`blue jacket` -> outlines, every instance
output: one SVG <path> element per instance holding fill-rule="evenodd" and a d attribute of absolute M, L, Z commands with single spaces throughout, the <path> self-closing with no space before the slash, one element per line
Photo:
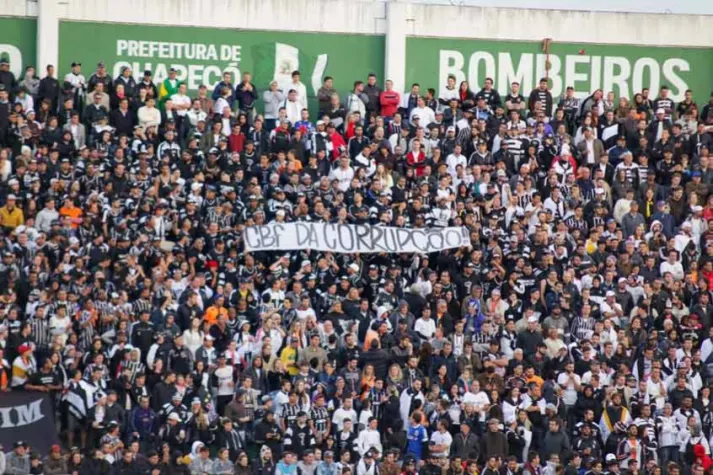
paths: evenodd
<path fill-rule="evenodd" d="M 675 221 L 673 216 L 669 213 L 665 213 L 658 211 L 652 215 L 651 221 L 658 220 L 662 225 L 662 231 L 666 237 L 670 239 L 675 236 Z"/>
<path fill-rule="evenodd" d="M 129 429 L 132 433 L 135 432 L 139 434 L 141 440 L 145 440 L 152 434 L 156 433 L 157 425 L 157 417 L 155 412 L 151 408 L 143 409 L 140 407 L 136 407 L 132 410 L 129 422 Z"/>

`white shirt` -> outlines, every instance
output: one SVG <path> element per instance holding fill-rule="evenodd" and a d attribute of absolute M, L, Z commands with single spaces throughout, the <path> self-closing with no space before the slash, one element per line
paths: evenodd
<path fill-rule="evenodd" d="M 653 382 L 650 377 L 647 382 L 647 393 L 650 397 L 650 399 L 654 401 L 657 407 L 662 410 L 664 406 L 665 402 L 665 398 L 663 395 L 665 392 L 665 385 L 662 379 L 658 382 Z"/>
<path fill-rule="evenodd" d="M 233 369 L 231 366 L 226 365 L 224 368 L 217 368 L 214 373 L 217 379 L 218 393 L 219 396 L 226 396 L 234 394 Z"/>
<path fill-rule="evenodd" d="M 219 97 L 216 101 L 214 105 L 214 110 L 218 115 L 222 115 L 223 111 L 226 107 L 230 109 L 230 106 L 228 102 L 225 98 L 221 97 Z"/>
<path fill-rule="evenodd" d="M 480 413 L 480 420 L 483 421 L 485 420 L 485 414 L 484 407 L 490 404 L 490 401 L 487 395 L 482 390 L 475 394 L 469 391 L 464 394 L 463 399 L 463 404 L 472 404 L 476 410 Z"/>
<path fill-rule="evenodd" d="M 430 318 L 426 320 L 419 318 L 414 325 L 414 331 L 430 340 L 435 332 L 436 328 L 435 321 Z"/>
<path fill-rule="evenodd" d="M 200 109 L 196 111 L 194 108 L 186 112 L 186 116 L 187 116 L 191 125 L 195 127 L 200 120 L 206 121 L 207 115 L 204 111 Z"/>
<path fill-rule="evenodd" d="M 354 177 L 354 171 L 351 167 L 343 168 L 341 166 L 332 170 L 329 175 L 329 181 L 338 180 L 338 188 L 343 192 L 347 191 L 350 187 L 352 178 Z"/>
<path fill-rule="evenodd" d="M 680 262 L 676 262 L 673 264 L 671 264 L 667 261 L 663 261 L 660 266 L 660 272 L 662 276 L 667 272 L 671 273 L 675 281 L 679 281 L 683 280 L 684 276 L 684 272 L 682 266 Z"/>
<path fill-rule="evenodd" d="M 200 330 L 197 332 L 188 329 L 184 331 L 183 336 L 185 345 L 191 352 L 194 358 L 196 353 L 197 349 L 201 347 L 203 342 L 204 337 L 204 333 Z"/>
<path fill-rule="evenodd" d="M 307 91 L 306 87 L 303 83 L 299 82 L 295 83 L 291 82 L 286 90 L 293 89 L 297 92 L 297 101 L 300 106 L 300 110 L 308 107 L 307 98 Z"/>
<path fill-rule="evenodd" d="M 447 431 L 441 433 L 440 431 L 436 431 L 431 435 L 430 442 L 435 445 L 445 445 L 446 449 L 443 451 L 431 451 L 432 456 L 442 456 L 447 457 L 450 452 L 450 448 L 453 440 L 451 434 Z"/>
<path fill-rule="evenodd" d="M 439 94 L 439 100 L 443 100 L 447 102 L 453 99 L 459 100 L 459 92 L 458 87 L 454 86 L 451 90 L 445 85 L 441 90 Z M 438 106 L 442 110 L 448 106 Z"/>
<path fill-rule="evenodd" d="M 595 163 L 595 159 L 599 157 L 595 157 L 594 146 L 593 148 L 594 143 L 594 139 L 593 138 L 589 140 L 585 140 L 587 151 L 587 164 L 591 164 Z"/>
<path fill-rule="evenodd" d="M 357 415 L 354 409 L 347 410 L 341 407 L 335 411 L 333 416 L 332 423 L 336 425 L 338 431 L 342 431 L 344 424 L 344 419 L 349 418 L 355 424 L 357 420 Z"/>
<path fill-rule="evenodd" d="M 379 453 L 383 453 L 383 448 L 381 442 L 381 436 L 378 430 L 373 430 L 368 428 L 359 432 L 359 437 L 357 438 L 356 445 L 359 454 L 363 457 L 366 452 L 373 447 L 376 447 L 378 449 Z"/>
<path fill-rule="evenodd" d="M 191 100 L 188 96 L 184 94 L 176 93 L 171 96 L 171 99 L 174 105 L 183 107 L 183 109 L 178 109 L 176 113 L 178 116 L 183 117 L 185 116 L 189 109 L 191 104 Z"/>
<path fill-rule="evenodd" d="M 574 405 L 577 400 L 577 393 L 576 386 L 579 386 L 581 384 L 581 380 L 580 376 L 575 373 L 571 375 L 567 373 L 561 373 L 556 380 L 558 384 L 563 387 L 564 391 L 564 395 L 563 400 L 566 405 Z"/>
<path fill-rule="evenodd" d="M 152 126 L 158 127 L 161 123 L 161 114 L 159 110 L 154 107 L 142 106 L 138 111 L 138 115 L 139 125 L 145 128 Z"/>
<path fill-rule="evenodd" d="M 420 128 L 426 129 L 429 124 L 435 121 L 435 113 L 431 108 L 427 107 L 419 108 L 417 107 L 412 110 L 409 119 L 412 123 L 414 115 L 418 116 L 420 120 Z"/>
<path fill-rule="evenodd" d="M 453 153 L 447 156 L 446 162 L 447 166 L 447 172 L 451 175 L 455 177 L 457 173 L 456 168 L 460 164 L 463 168 L 467 167 L 467 160 L 465 156 L 461 154 L 459 156 Z"/>

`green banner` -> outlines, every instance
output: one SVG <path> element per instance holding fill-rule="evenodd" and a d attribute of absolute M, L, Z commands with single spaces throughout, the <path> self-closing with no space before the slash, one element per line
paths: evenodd
<path fill-rule="evenodd" d="M 614 91 L 617 96 L 632 99 L 634 94 L 647 87 L 651 89 L 650 98 L 656 97 L 661 86 L 668 85 L 672 99 L 682 101 L 686 89 L 692 89 L 700 107 L 707 102 L 713 86 L 713 48 L 686 48 L 622 45 L 578 44 L 552 42 L 547 53 L 540 42 L 498 41 L 462 39 L 444 39 L 408 37 L 406 47 L 406 77 L 408 85 L 417 81 L 422 87 L 444 87 L 449 74 L 455 75 L 458 83 L 467 79 L 472 90 L 479 91 L 486 77 L 492 77 L 498 91 L 506 94 L 512 81 L 521 82 L 521 90 L 526 94 L 545 76 L 549 77 L 554 97 L 561 94 L 567 86 L 573 86 L 581 96 L 600 88 L 605 92 Z"/>
<path fill-rule="evenodd" d="M 368 73 L 373 72 L 383 79 L 384 51 L 384 37 L 349 34 L 337 34 L 234 30 L 191 27 L 174 27 L 61 21 L 59 29 L 59 52 L 60 74 L 68 72 L 73 61 L 82 62 L 85 75 L 90 76 L 99 61 L 104 61 L 111 76 L 116 78 L 123 66 L 130 66 L 138 81 L 144 70 L 152 70 L 156 84 L 165 79 L 170 68 L 178 70 L 178 78 L 186 82 L 190 91 L 195 92 L 202 83 L 211 89 L 221 80 L 223 71 L 230 71 L 239 81 L 243 72 L 251 72 L 259 93 L 265 90 L 273 79 L 287 86 L 292 70 L 299 70 L 309 96 L 311 110 L 316 106 L 316 94 L 325 76 L 332 76 L 337 90 L 341 96 L 352 89 L 355 79 L 365 80 Z"/>
<path fill-rule="evenodd" d="M 0 57 L 8 60 L 10 64 L 10 69 L 15 75 L 18 81 L 24 79 L 24 69 L 30 65 L 35 65 L 37 45 L 37 24 L 36 19 L 32 18 L 10 17 L 0 17 Z"/>

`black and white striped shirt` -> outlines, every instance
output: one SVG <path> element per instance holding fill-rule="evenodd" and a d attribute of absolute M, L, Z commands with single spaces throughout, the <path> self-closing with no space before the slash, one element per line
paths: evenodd
<path fill-rule="evenodd" d="M 287 404 L 283 406 L 282 416 L 285 420 L 285 429 L 290 427 L 296 423 L 298 413 L 302 411 L 302 407 L 298 404 L 294 405 Z"/>
<path fill-rule="evenodd" d="M 150 312 L 152 307 L 151 302 L 147 300 L 141 299 L 139 299 L 134 302 L 133 306 L 133 310 L 136 315 L 140 315 L 143 312 Z"/>
<path fill-rule="evenodd" d="M 311 410 L 311 418 L 314 423 L 315 431 L 319 433 L 323 433 L 327 430 L 329 418 L 329 414 L 326 407 L 320 407 L 314 406 Z"/>
<path fill-rule="evenodd" d="M 51 339 L 49 322 L 44 318 L 33 317 L 29 322 L 32 330 L 32 335 L 31 337 L 32 341 L 40 351 L 47 350 L 50 348 Z"/>
<path fill-rule="evenodd" d="M 532 202 L 532 196 L 533 192 L 526 192 L 522 195 L 516 195 L 518 206 L 522 208 L 522 209 L 526 209 L 528 205 Z"/>
<path fill-rule="evenodd" d="M 512 155 L 515 160 L 514 166 L 519 169 L 519 163 L 523 158 L 525 154 L 525 142 L 522 138 L 518 137 L 508 137 L 503 140 L 503 142 L 508 144 L 508 152 Z"/>
<path fill-rule="evenodd" d="M 590 338 L 593 332 L 595 324 L 595 319 L 590 317 L 589 318 L 577 317 L 572 321 L 571 331 L 571 335 L 578 341 L 583 339 Z"/>
<path fill-rule="evenodd" d="M 573 215 L 565 219 L 565 223 L 570 230 L 577 229 L 581 231 L 586 235 L 588 230 L 588 226 L 587 222 L 583 219 L 578 219 Z"/>

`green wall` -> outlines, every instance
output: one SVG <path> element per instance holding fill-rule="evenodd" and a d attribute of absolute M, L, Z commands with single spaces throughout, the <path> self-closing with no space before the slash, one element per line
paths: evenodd
<path fill-rule="evenodd" d="M 0 17 L 0 58 L 6 58 L 10 63 L 11 72 L 14 72 L 19 82 L 24 76 L 24 70 L 27 65 L 35 65 L 37 45 L 36 38 L 36 19 L 32 18 L 6 17 Z M 44 69 L 43 66 L 37 70 Z"/>
<path fill-rule="evenodd" d="M 706 103 L 713 88 L 713 48 L 684 48 L 620 45 L 571 44 L 552 42 L 549 56 L 543 52 L 541 42 L 501 41 L 408 37 L 406 48 L 406 80 L 408 85 L 418 81 L 422 86 L 439 88 L 443 86 L 449 74 L 455 74 L 458 82 L 468 80 L 473 90 L 479 90 L 487 76 L 495 79 L 495 87 L 502 93 L 507 93 L 510 83 L 515 79 L 522 84 L 522 91 L 529 92 L 546 73 L 546 63 L 550 63 L 549 75 L 554 95 L 561 94 L 564 88 L 571 85 L 581 93 L 588 93 L 598 88 L 631 98 L 644 87 L 652 88 L 651 98 L 656 96 L 661 85 L 668 85 L 674 100 L 681 100 L 686 89 L 691 88 L 699 104 Z"/>
<path fill-rule="evenodd" d="M 194 92 L 201 83 L 212 87 L 221 80 L 222 72 L 226 70 L 236 73 L 251 72 L 259 93 L 265 90 L 273 78 L 286 83 L 292 70 L 299 69 L 312 106 L 316 105 L 316 93 L 325 75 L 333 76 L 335 86 L 341 95 L 353 88 L 353 81 L 358 78 L 365 80 L 368 73 L 373 72 L 383 79 L 385 41 L 383 36 L 236 30 L 192 27 L 176 27 L 61 21 L 59 31 L 59 53 L 60 73 L 65 74 L 73 61 L 82 62 L 85 75 L 91 74 L 99 61 L 105 61 L 108 72 L 114 77 L 118 76 L 121 66 L 131 66 L 136 77 L 140 77 L 146 69 L 152 70 L 156 82 L 163 80 L 172 66 L 178 70 L 178 77 L 187 82 L 189 90 Z"/>

